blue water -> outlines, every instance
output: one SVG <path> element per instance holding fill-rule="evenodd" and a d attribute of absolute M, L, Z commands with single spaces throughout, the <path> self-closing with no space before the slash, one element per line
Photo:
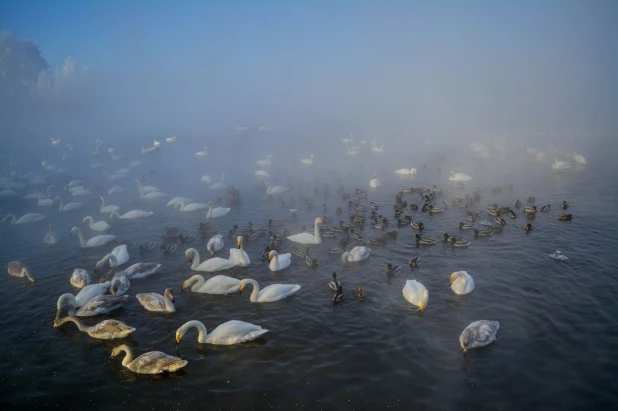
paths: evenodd
<path fill-rule="evenodd" d="M 57 208 L 43 209 L 24 199 L 0 199 L 0 210 L 13 213 L 44 212 L 48 218 L 32 225 L 0 225 L 0 267 L 19 259 L 29 266 L 37 281 L 33 284 L 6 275 L 0 276 L 0 341 L 0 403 L 4 408 L 125 409 L 148 406 L 157 409 L 185 409 L 198 406 L 219 409 L 481 409 L 605 409 L 618 405 L 618 342 L 615 215 L 618 198 L 614 142 L 592 143 L 585 152 L 590 166 L 565 173 L 552 172 L 550 166 L 521 162 L 518 155 L 484 161 L 445 147 L 425 148 L 410 163 L 420 169 L 417 179 L 396 177 L 391 171 L 408 165 L 401 153 L 392 158 L 364 155 L 357 159 L 342 158 L 343 147 L 316 148 L 308 140 L 273 152 L 272 180 L 293 183 L 297 200 L 299 189 L 330 184 L 330 198 L 314 198 L 316 206 L 310 213 L 301 205 L 297 223 L 286 225 L 291 232 L 312 224 L 323 201 L 329 206 L 326 216 L 333 216 L 337 206 L 348 207 L 335 193 L 337 177 L 350 193 L 356 186 L 366 188 L 374 171 L 383 185 L 367 194 L 390 217 L 395 194 L 401 187 L 438 185 L 444 189 L 444 199 L 471 192 L 473 187 L 513 184 L 516 189 L 493 195 L 488 188 L 474 210 L 484 213 L 486 203 L 511 205 L 534 194 L 537 206 L 552 204 L 551 213 L 538 213 L 531 234 L 524 233 L 525 217 L 508 221 L 502 234 L 472 240 L 468 249 L 454 249 L 441 243 L 432 247 L 415 248 L 411 237 L 417 232 L 405 226 L 387 246 L 373 249 L 370 259 L 345 268 L 338 256 L 325 253 L 337 243 L 329 239 L 312 248 L 321 265 L 314 270 L 294 255 L 291 268 L 273 274 L 258 258 L 267 242 L 263 237 L 246 245 L 252 265 L 224 272 L 236 278 L 253 278 L 263 286 L 273 283 L 300 283 L 301 290 L 286 300 L 268 304 L 251 304 L 247 293 L 222 296 L 181 292 L 181 284 L 192 274 L 182 246 L 175 255 L 166 256 L 157 250 L 143 256 L 132 249 L 130 262 L 161 262 L 164 269 L 149 278 L 133 282 L 128 293 L 175 291 L 176 314 L 147 313 L 133 296 L 128 306 L 110 315 L 138 329 L 127 341 L 138 355 L 156 349 L 190 361 L 180 373 L 157 377 L 136 375 L 108 356 L 116 341 L 96 341 L 72 325 L 53 329 L 57 296 L 67 292 L 78 293 L 68 282 L 74 267 L 91 269 L 113 246 L 83 250 L 69 232 L 86 214 L 109 222 L 118 241 L 158 242 L 165 226 L 177 226 L 182 233 L 199 235 L 198 223 L 205 220 L 205 213 L 184 214 L 165 208 L 166 200 L 139 200 L 131 178 L 139 177 L 172 196 L 188 196 L 204 202 L 227 193 L 212 193 L 198 179 L 206 172 L 215 180 L 226 170 L 229 183 L 241 188 L 243 204 L 213 224 L 223 234 L 234 224 L 259 223 L 288 216 L 279 203 L 259 200 L 263 193 L 253 177 L 251 163 L 269 153 L 259 143 L 247 142 L 247 160 L 213 154 L 203 163 L 191 157 L 203 144 L 163 146 L 161 152 L 142 158 L 147 164 L 132 171 L 128 194 L 105 196 L 109 203 L 121 205 L 122 211 L 138 208 L 156 212 L 151 218 L 135 221 L 112 220 L 98 211 L 98 194 L 112 186 L 98 170 L 88 169 L 87 156 L 77 156 L 67 165 L 55 162 L 69 170 L 69 176 L 82 178 L 94 192 L 83 211 L 59 214 Z M 232 347 L 198 346 L 194 332 L 175 348 L 175 330 L 191 318 L 202 321 L 209 329 L 234 318 L 269 328 L 264 340 Z M 498 320 L 501 325 L 496 343 L 463 356 L 457 339 L 467 324 L 480 319 Z M 424 236 L 437 239 L 445 232 L 458 235 L 457 223 L 464 220 L 462 208 L 450 208 L 440 215 L 406 212 L 425 224 Z M 404 299 L 401 292 L 406 279 L 418 279 L 429 289 L 429 304 L 422 314 Z M 458 296 L 449 289 L 449 273 L 466 269 L 474 278 L 477 287 L 470 295 Z M 449 187 L 447 177 L 449 168 L 468 173 L 476 178 L 464 190 Z M 328 283 L 333 270 L 344 284 L 345 300 L 334 306 Z M 573 222 L 563 223 L 556 220 L 562 200 L 569 201 Z M 61 241 L 52 247 L 43 243 L 49 220 Z M 299 158 L 307 158 L 315 150 L 317 164 L 309 170 L 296 165 Z M 388 278 L 383 270 L 387 262 L 405 265 L 398 275 Z M 355 301 L 352 290 L 361 283 L 368 296 L 365 302 Z M 546 255 L 560 249 L 570 260 L 558 263 Z M 413 271 L 405 264 L 413 256 L 422 256 L 422 265 Z M 367 226 L 361 234 L 368 239 L 379 236 L 379 231 Z M 98 161 L 105 161 L 111 171 L 127 166 L 110 164 L 105 152 Z M 61 188 L 67 177 L 46 175 Z M 27 168 L 38 170 L 39 158 L 31 158 Z M 408 202 L 422 203 L 418 195 L 405 195 Z M 205 255 L 205 245 L 198 241 L 191 245 Z M 90 326 L 108 317 L 86 318 Z M 438 161 L 438 152 L 446 152 L 448 163 Z M 438 166 L 444 171 L 441 177 L 433 172 Z M 94 235 L 83 226 L 86 238 Z M 228 243 L 220 256 L 227 257 Z"/>

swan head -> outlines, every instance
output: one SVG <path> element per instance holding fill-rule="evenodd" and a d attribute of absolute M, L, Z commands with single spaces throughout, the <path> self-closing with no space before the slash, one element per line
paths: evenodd
<path fill-rule="evenodd" d="M 124 344 L 113 348 L 113 349 L 110 355 L 110 358 L 114 358 L 123 352 L 132 352 L 131 348 L 128 345 Z"/>
<path fill-rule="evenodd" d="M 185 255 L 187 259 L 190 263 L 193 263 L 193 257 L 195 250 L 196 249 L 191 248 L 187 250 L 186 249 Z"/>
<path fill-rule="evenodd" d="M 203 277 L 199 275 L 194 275 L 184 282 L 181 289 L 182 289 L 183 292 L 186 288 L 188 288 L 196 282 L 200 280 L 200 277 L 203 282 Z"/>
<path fill-rule="evenodd" d="M 467 351 L 473 341 L 473 338 L 469 330 L 469 329 L 466 328 L 463 332 L 460 338 L 461 345 L 462 345 L 464 357 L 467 353 Z"/>
<path fill-rule="evenodd" d="M 450 277 L 450 285 L 452 285 L 456 279 L 462 275 L 462 273 L 460 272 L 453 272 Z"/>
<path fill-rule="evenodd" d="M 169 297 L 172 303 L 175 303 L 175 298 L 174 300 L 173 292 L 171 288 L 166 288 L 164 292 L 164 297 Z"/>
<path fill-rule="evenodd" d="M 278 255 L 277 251 L 273 250 L 271 250 L 268 255 L 268 260 L 269 262 Z"/>
<path fill-rule="evenodd" d="M 376 179 L 376 173 L 374 173 L 373 176 L 374 179 Z"/>
<path fill-rule="evenodd" d="M 422 312 L 426 307 L 428 300 L 428 291 L 425 289 L 423 292 L 422 298 L 419 305 L 419 311 L 421 311 Z"/>
<path fill-rule="evenodd" d="M 73 227 L 70 233 L 71 236 L 72 234 L 81 232 L 81 230 L 77 227 Z"/>
<path fill-rule="evenodd" d="M 241 249 L 243 241 L 243 237 L 242 236 L 238 236 L 237 239 L 237 243 L 238 249 Z"/>

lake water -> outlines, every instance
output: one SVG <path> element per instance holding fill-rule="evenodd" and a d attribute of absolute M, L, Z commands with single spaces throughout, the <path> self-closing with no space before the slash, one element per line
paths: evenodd
<path fill-rule="evenodd" d="M 248 293 L 220 296 L 180 291 L 182 283 L 193 274 L 182 246 L 174 256 L 165 256 L 158 250 L 142 256 L 132 249 L 130 262 L 161 262 L 164 268 L 153 276 L 132 282 L 128 306 L 110 315 L 138 329 L 126 341 L 138 355 L 155 349 L 190 361 L 181 372 L 159 377 L 137 375 L 121 366 L 121 359 L 109 359 L 116 341 L 96 341 L 72 325 L 52 328 L 58 295 L 79 291 L 68 283 L 74 267 L 89 269 L 113 246 L 82 250 L 69 232 L 86 214 L 106 221 L 94 194 L 83 211 L 59 214 L 56 208 L 43 210 L 27 200 L 1 199 L 0 209 L 20 215 L 29 212 L 44 212 L 49 218 L 31 225 L 0 225 L 0 267 L 17 258 L 29 266 L 37 281 L 33 284 L 6 275 L 0 276 L 1 332 L 0 357 L 0 403 L 4 409 L 182 409 L 197 407 L 212 409 L 502 409 L 607 409 L 618 405 L 617 238 L 615 226 L 618 197 L 614 146 L 597 146 L 595 153 L 585 153 L 590 165 L 567 173 L 553 173 L 549 165 L 523 164 L 511 158 L 486 162 L 465 158 L 458 164 L 441 164 L 429 154 L 421 161 L 429 164 L 414 180 L 397 178 L 392 172 L 406 163 L 385 161 L 371 170 L 372 156 L 321 163 L 317 151 L 314 169 L 295 167 L 272 173 L 279 183 L 292 182 L 297 187 L 330 181 L 331 197 L 314 201 L 318 207 L 308 213 L 302 205 L 297 224 L 287 226 L 292 233 L 321 215 L 319 204 L 326 202 L 329 216 L 341 205 L 347 219 L 347 203 L 335 194 L 337 176 L 350 193 L 356 186 L 366 188 L 374 170 L 383 185 L 367 194 L 390 217 L 395 194 L 401 187 L 438 185 L 445 190 L 443 198 L 472 191 L 475 185 L 512 183 L 516 189 L 494 195 L 488 189 L 474 209 L 485 215 L 485 203 L 511 205 L 534 194 L 537 206 L 552 204 L 552 212 L 538 213 L 529 235 L 521 228 L 527 222 L 520 211 L 516 220 L 508 220 L 502 234 L 476 239 L 468 232 L 464 233 L 472 241 L 468 249 L 454 249 L 441 243 L 432 247 L 415 248 L 411 227 L 399 228 L 399 238 L 373 250 L 370 259 L 342 268 L 340 256 L 325 253 L 337 243 L 329 238 L 312 249 L 321 262 L 316 270 L 294 255 L 290 268 L 273 274 L 259 258 L 266 243 L 264 236 L 246 246 L 252 264 L 223 273 L 234 277 L 255 279 L 263 286 L 273 283 L 294 283 L 303 286 L 293 297 L 270 304 L 250 303 Z M 241 189 L 243 204 L 213 224 L 223 234 L 233 225 L 259 224 L 288 215 L 277 202 L 264 202 L 251 174 L 230 161 L 165 160 L 165 153 L 157 153 L 144 168 L 131 171 L 172 196 L 181 195 L 205 201 L 216 196 L 198 181 L 202 172 L 208 171 L 216 181 L 219 171 L 228 171 L 228 181 Z M 134 221 L 113 220 L 111 232 L 119 239 L 141 243 L 159 240 L 165 226 L 177 226 L 181 233 L 199 234 L 198 225 L 206 213 L 181 214 L 165 207 L 167 200 L 137 201 L 132 181 L 127 183 L 131 194 L 105 198 L 127 211 L 135 207 L 156 212 L 151 218 Z M 209 330 L 228 320 L 244 320 L 271 330 L 262 341 L 236 346 L 198 345 L 195 330 L 175 348 L 175 330 L 190 319 L 201 320 Z M 458 337 L 467 324 L 482 319 L 500 321 L 497 342 L 463 356 Z M 458 234 L 457 223 L 464 220 L 462 209 L 453 207 L 436 216 L 406 211 L 426 225 L 425 236 L 436 239 L 446 232 Z M 175 290 L 176 314 L 146 312 L 133 296 L 142 292 L 162 292 L 167 287 Z M 429 289 L 429 304 L 422 314 L 401 296 L 405 279 L 417 279 Z M 451 271 L 467 270 L 474 278 L 477 288 L 469 295 L 457 296 L 448 288 Z M 106 190 L 112 185 L 77 159 L 70 175 L 87 179 L 88 185 Z M 458 190 L 447 185 L 447 170 L 455 167 L 475 177 L 469 188 Z M 346 300 L 334 306 L 328 283 L 334 270 L 344 285 Z M 569 202 L 574 221 L 565 224 L 556 220 L 563 199 Z M 49 220 L 61 241 L 52 247 L 43 243 Z M 389 279 L 383 269 L 387 263 L 404 264 L 400 273 Z M 352 290 L 361 283 L 368 296 L 365 302 L 355 301 Z M 558 263 L 546 255 L 560 249 L 570 260 Z M 406 262 L 413 256 L 422 256 L 421 267 L 411 270 Z M 361 234 L 369 240 L 380 232 L 368 225 Z M 252 162 L 268 153 L 257 149 L 250 154 Z M 422 203 L 418 195 L 405 195 L 408 202 Z M 205 255 L 205 245 L 199 241 L 191 245 Z M 109 316 L 84 319 L 91 326 Z M 226 257 L 233 242 L 227 242 L 221 256 Z M 445 171 L 441 177 L 432 172 L 438 166 Z M 308 151 L 299 151 L 296 158 L 308 157 Z"/>

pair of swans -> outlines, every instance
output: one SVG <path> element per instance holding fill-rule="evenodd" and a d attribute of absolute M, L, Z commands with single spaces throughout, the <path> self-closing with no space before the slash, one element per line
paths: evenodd
<path fill-rule="evenodd" d="M 97 222 L 94 222 L 94 220 L 92 216 L 87 216 L 83 218 L 82 223 L 84 224 L 88 224 L 89 228 L 94 231 L 105 231 L 109 229 L 110 225 L 106 222 L 102 220 Z"/>
<path fill-rule="evenodd" d="M 375 172 L 373 175 L 372 181 L 371 179 L 369 185 L 371 186 L 369 187 L 375 188 L 379 187 L 381 184 L 379 180 L 378 180 L 376 176 L 377 176 Z"/>
<path fill-rule="evenodd" d="M 301 233 L 286 237 L 289 240 L 297 243 L 304 244 L 319 244 L 323 241 L 321 239 L 319 225 L 324 223 L 321 218 L 316 218 L 314 224 L 314 234 L 306 233 Z"/>
<path fill-rule="evenodd" d="M 112 220 L 116 218 L 121 219 L 138 219 L 145 218 L 155 213 L 151 212 L 140 210 L 135 209 L 128 212 L 122 215 L 121 216 L 118 212 L 114 212 L 110 213 L 110 220 Z"/>
<path fill-rule="evenodd" d="M 128 262 L 129 256 L 127 246 L 123 244 L 116 247 L 112 250 L 112 252 L 104 256 L 101 260 L 96 263 L 95 268 L 96 273 L 105 263 L 109 261 L 109 266 L 113 268 L 119 266 Z"/>
<path fill-rule="evenodd" d="M 8 273 L 12 276 L 20 278 L 27 278 L 30 282 L 35 282 L 35 281 L 30 272 L 28 268 L 20 261 L 15 261 L 9 262 L 8 267 Z"/>
<path fill-rule="evenodd" d="M 275 302 L 284 299 L 293 294 L 301 288 L 301 286 L 297 284 L 273 284 L 261 289 L 257 281 L 250 279 L 244 279 L 240 281 L 239 290 L 241 294 L 246 285 L 253 285 L 253 290 L 250 296 L 250 301 L 254 303 Z"/>
<path fill-rule="evenodd" d="M 70 233 L 71 235 L 77 233 L 79 238 L 80 246 L 83 248 L 93 248 L 102 246 L 110 242 L 116 238 L 112 235 L 98 235 L 91 238 L 86 242 L 81 231 L 78 227 L 73 227 Z"/>
<path fill-rule="evenodd" d="M 152 351 L 143 354 L 134 359 L 133 350 L 128 345 L 124 344 L 112 349 L 111 358 L 114 358 L 124 352 L 125 356 L 122 361 L 122 365 L 135 373 L 144 374 L 160 374 L 166 372 L 174 372 L 186 366 L 188 362 L 179 358 L 171 356 L 159 351 Z"/>
<path fill-rule="evenodd" d="M 68 293 L 61 295 L 57 302 L 57 312 L 56 319 L 59 319 L 60 313 L 65 302 L 69 305 L 69 315 L 74 316 L 85 317 L 98 315 L 108 313 L 123 306 L 127 302 L 129 297 L 127 295 L 119 296 L 105 294 L 109 288 L 110 281 L 98 284 L 92 284 L 85 287 L 76 295 Z M 78 309 L 76 313 L 74 309 Z"/>
<path fill-rule="evenodd" d="M 217 326 L 209 335 L 205 326 L 202 322 L 196 320 L 192 320 L 187 322 L 177 329 L 175 337 L 176 339 L 176 344 L 179 344 L 189 329 L 196 328 L 198 331 L 198 343 L 202 344 L 225 345 L 231 345 L 238 344 L 254 340 L 260 337 L 270 331 L 257 325 L 241 321 L 235 320 L 228 321 Z"/>
<path fill-rule="evenodd" d="M 12 224 L 26 224 L 36 222 L 41 220 L 47 217 L 43 214 L 37 213 L 28 213 L 17 219 L 14 214 L 9 214 L 3 218 L 0 222 L 1 223 L 8 221 Z"/>
<path fill-rule="evenodd" d="M 120 321 L 113 319 L 109 320 L 105 320 L 91 327 L 86 326 L 79 318 L 72 316 L 68 316 L 54 321 L 54 328 L 59 327 L 68 322 L 71 322 L 75 324 L 81 332 L 86 332 L 91 338 L 108 340 L 115 339 L 120 339 L 128 337 L 133 332 L 137 329 L 131 327 Z"/>

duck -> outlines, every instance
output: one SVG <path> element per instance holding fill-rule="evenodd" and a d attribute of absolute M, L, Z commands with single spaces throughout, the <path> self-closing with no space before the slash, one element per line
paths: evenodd
<path fill-rule="evenodd" d="M 499 217 L 495 217 L 494 220 L 497 224 L 502 225 L 506 225 L 506 221 L 503 219 Z"/>
<path fill-rule="evenodd" d="M 93 217 L 89 216 L 87 216 L 82 219 L 82 223 L 85 225 L 86 223 L 90 229 L 94 231 L 105 231 L 109 229 L 110 225 L 106 222 L 102 220 L 95 223 Z"/>
<path fill-rule="evenodd" d="M 35 282 L 35 280 L 31 274 L 29 270 L 21 261 L 15 260 L 8 263 L 8 273 L 12 276 L 20 278 L 27 278 L 30 282 Z"/>
<path fill-rule="evenodd" d="M 343 264 L 348 263 L 361 261 L 368 258 L 371 253 L 371 249 L 367 247 L 363 246 L 356 246 L 348 252 L 344 252 L 341 257 Z"/>
<path fill-rule="evenodd" d="M 556 252 L 548 255 L 548 256 L 553 259 L 557 260 L 562 261 L 568 260 L 568 257 L 564 255 L 563 254 L 561 251 L 554 251 Z"/>
<path fill-rule="evenodd" d="M 239 288 L 241 294 L 246 285 L 253 285 L 253 290 L 250 297 L 250 301 L 254 303 L 275 302 L 284 299 L 298 291 L 302 287 L 297 284 L 273 284 L 261 289 L 257 281 L 250 279 L 244 279 L 240 281 Z"/>
<path fill-rule="evenodd" d="M 206 281 L 203 276 L 196 274 L 191 277 L 183 283 L 182 288 L 183 291 L 188 288 L 193 292 L 220 295 L 225 295 L 238 291 L 240 280 L 228 276 L 218 275 L 212 277 Z"/>
<path fill-rule="evenodd" d="M 474 224 L 467 224 L 463 222 L 460 222 L 459 225 L 459 229 L 462 230 L 468 230 L 476 228 Z"/>
<path fill-rule="evenodd" d="M 458 241 L 451 242 L 451 245 L 456 248 L 465 248 L 469 246 L 470 242 L 465 240 L 456 240 Z"/>
<path fill-rule="evenodd" d="M 320 218 L 316 218 L 314 224 L 314 234 L 306 233 L 301 233 L 286 237 L 290 241 L 302 244 L 321 244 L 320 228 L 320 224 L 323 224 L 323 220 Z"/>
<path fill-rule="evenodd" d="M 379 187 L 381 185 L 379 180 L 377 179 L 376 174 L 376 173 L 373 174 L 373 178 L 374 179 L 370 180 L 369 186 L 370 184 L 370 187 L 375 188 Z"/>
<path fill-rule="evenodd" d="M 111 358 L 114 358 L 123 352 L 126 354 L 122 362 L 123 366 L 136 373 L 143 374 L 160 374 L 166 372 L 174 372 L 186 366 L 188 362 L 179 358 L 171 356 L 159 351 L 153 351 L 145 353 L 134 359 L 132 350 L 128 345 L 124 344 L 112 349 Z"/>
<path fill-rule="evenodd" d="M 257 325 L 241 321 L 235 320 L 228 321 L 217 326 L 209 335 L 205 326 L 202 322 L 196 320 L 192 320 L 187 322 L 177 329 L 175 337 L 176 343 L 178 345 L 188 330 L 196 327 L 198 331 L 198 344 L 226 345 L 231 345 L 238 344 L 254 340 L 260 337 L 270 331 Z"/>
<path fill-rule="evenodd" d="M 414 257 L 409 261 L 408 265 L 413 268 L 415 268 L 419 266 L 420 265 L 421 257 L 419 256 L 415 257 Z"/>
<path fill-rule="evenodd" d="M 493 232 L 491 233 L 503 232 L 503 226 L 489 226 L 488 225 L 487 230 Z"/>
<path fill-rule="evenodd" d="M 449 235 L 450 234 L 446 233 L 443 236 L 444 243 L 445 242 L 452 243 L 463 240 L 463 238 Z"/>
<path fill-rule="evenodd" d="M 363 301 L 366 299 L 366 295 L 360 284 L 356 287 L 354 294 L 355 299 L 360 300 L 358 301 Z"/>
<path fill-rule="evenodd" d="M 156 312 L 168 312 L 172 313 L 176 312 L 174 304 L 175 302 L 172 290 L 171 288 L 166 288 L 163 295 L 155 293 L 150 293 L 136 294 L 136 297 L 139 301 L 142 306 L 149 311 Z"/>
<path fill-rule="evenodd" d="M 48 225 L 49 229 L 44 238 L 44 242 L 47 244 L 56 244 L 58 241 L 57 236 L 52 230 L 52 223 L 49 223 Z"/>
<path fill-rule="evenodd" d="M 70 279 L 70 284 L 77 288 L 83 289 L 85 287 L 91 284 L 91 279 L 90 275 L 86 270 L 77 268 L 75 268 Z"/>
<path fill-rule="evenodd" d="M 146 253 L 156 248 L 156 243 L 154 242 L 150 242 L 148 243 L 147 243 L 139 245 L 138 249 L 140 253 Z"/>
<path fill-rule="evenodd" d="M 508 216 L 512 219 L 516 219 L 517 216 L 516 215 L 514 211 L 510 210 L 508 213 Z"/>
<path fill-rule="evenodd" d="M 345 297 L 345 295 L 341 286 L 339 286 L 336 290 L 335 294 L 333 296 L 333 300 L 332 298 L 333 304 L 337 304 L 339 302 L 343 301 Z"/>
<path fill-rule="evenodd" d="M 327 250 L 328 255 L 329 254 L 337 254 L 342 253 L 345 251 L 341 248 L 331 248 Z"/>
<path fill-rule="evenodd" d="M 374 239 L 369 240 L 367 244 L 371 245 L 372 246 L 385 246 L 386 244 L 386 239 L 383 237 L 379 237 Z"/>
<path fill-rule="evenodd" d="M 562 214 L 557 217 L 557 219 L 560 221 L 571 221 L 573 218 L 572 214 Z"/>
<path fill-rule="evenodd" d="M 473 278 L 465 271 L 460 271 L 456 272 L 453 272 L 450 277 L 450 286 L 453 292 L 460 295 L 468 294 L 472 292 L 475 288 L 475 284 Z"/>
<path fill-rule="evenodd" d="M 175 254 L 178 248 L 178 246 L 177 244 L 167 245 L 163 244 L 161 245 L 160 246 L 161 251 L 162 250 L 165 255 L 171 255 Z"/>
<path fill-rule="evenodd" d="M 307 266 L 311 267 L 315 267 L 319 265 L 319 261 L 317 258 L 313 258 L 311 255 L 310 249 L 306 250 L 308 251 L 306 255 L 305 256 L 305 261 Z"/>
<path fill-rule="evenodd" d="M 520 200 L 516 200 L 515 205 L 516 208 L 520 208 L 522 204 Z"/>
<path fill-rule="evenodd" d="M 155 213 L 142 210 L 138 210 L 136 209 L 128 212 L 122 215 L 121 216 L 118 212 L 114 212 L 110 213 L 110 220 L 112 220 L 116 218 L 121 219 L 138 219 L 145 218 Z"/>
<path fill-rule="evenodd" d="M 541 207 L 540 211 L 543 212 L 547 212 L 551 211 L 551 205 L 547 204 L 549 205 L 543 206 Z"/>
<path fill-rule="evenodd" d="M 333 272 L 332 275 L 333 280 L 329 281 L 329 288 L 330 288 L 335 291 L 338 291 L 344 285 L 339 281 L 337 280 L 337 276 L 336 272 Z"/>
<path fill-rule="evenodd" d="M 530 203 L 534 203 L 536 200 L 537 199 L 533 196 L 531 196 L 527 198 L 527 202 Z"/>
<path fill-rule="evenodd" d="M 436 241 L 432 239 L 424 238 L 421 237 L 420 234 L 416 234 L 415 237 L 417 246 L 420 245 L 435 245 L 436 243 Z"/>
<path fill-rule="evenodd" d="M 270 250 L 268 259 L 269 261 L 269 269 L 274 272 L 282 270 L 289 267 L 291 263 L 291 253 L 281 254 L 274 250 Z"/>
<path fill-rule="evenodd" d="M 536 206 L 532 206 L 532 207 L 527 206 L 523 208 L 524 213 L 528 214 L 532 213 L 533 214 L 537 212 L 537 208 Z"/>
<path fill-rule="evenodd" d="M 209 240 L 206 247 L 207 251 L 210 253 L 211 257 L 217 252 L 221 250 L 224 246 L 224 242 L 223 237 L 221 234 L 217 234 L 212 237 Z"/>
<path fill-rule="evenodd" d="M 389 231 L 382 234 L 382 237 L 385 238 L 393 239 L 397 239 L 398 236 L 398 232 L 393 230 L 394 231 Z"/>
<path fill-rule="evenodd" d="M 59 318 L 60 311 L 62 307 L 62 302 L 67 302 L 69 305 L 69 315 L 73 316 L 84 317 L 94 316 L 108 313 L 112 311 L 123 307 L 123 305 L 128 301 L 129 295 L 99 295 L 89 300 L 84 304 L 80 306 L 75 299 L 76 297 L 68 293 L 61 296 L 58 301 L 58 310 L 56 318 Z M 76 313 L 75 308 L 80 307 Z M 83 292 L 87 287 L 82 290 Z"/>
<path fill-rule="evenodd" d="M 532 224 L 529 223 L 525 225 L 524 228 L 525 231 L 528 232 L 533 230 L 533 228 Z"/>
<path fill-rule="evenodd" d="M 185 255 L 192 264 L 191 269 L 195 271 L 199 271 L 212 272 L 229 269 L 237 265 L 237 262 L 234 260 L 217 257 L 212 258 L 200 263 L 200 257 L 198 251 L 190 247 L 185 253 Z"/>
<path fill-rule="evenodd" d="M 405 299 L 410 303 L 414 305 L 419 307 L 419 311 L 423 311 L 426 307 L 428 302 L 428 292 L 425 286 L 421 283 L 413 279 L 414 280 L 407 280 L 403 289 L 402 288 L 402 293 Z"/>
<path fill-rule="evenodd" d="M 116 237 L 112 235 L 98 235 L 91 238 L 86 242 L 85 241 L 83 235 L 81 231 L 78 227 L 73 227 L 70 233 L 71 235 L 77 232 L 79 238 L 80 246 L 83 248 L 93 248 L 102 246 L 107 244 L 115 239 Z"/>
<path fill-rule="evenodd" d="M 401 270 L 401 265 L 393 266 L 392 263 L 388 263 L 386 267 L 386 270 L 387 274 L 391 275 L 398 274 Z"/>
<path fill-rule="evenodd" d="M 493 232 L 488 230 L 482 230 L 476 229 L 474 230 L 474 234 L 476 237 L 483 236 L 489 236 L 493 235 Z"/>
<path fill-rule="evenodd" d="M 561 205 L 561 208 L 564 209 L 568 209 L 569 205 L 566 201 L 563 201 Z"/>
<path fill-rule="evenodd" d="M 116 205 L 105 205 L 105 201 L 103 196 L 100 196 L 101 203 L 100 210 L 101 213 L 108 214 L 115 211 L 119 211 L 120 207 Z"/>
<path fill-rule="evenodd" d="M 124 323 L 115 319 L 105 320 L 91 327 L 86 326 L 80 319 L 74 316 L 68 316 L 54 321 L 54 328 L 59 327 L 68 322 L 76 324 L 79 330 L 86 333 L 93 338 L 106 340 L 126 338 L 137 329 L 133 328 Z"/>
<path fill-rule="evenodd" d="M 194 234 L 186 235 L 179 234 L 177 238 L 183 244 L 190 243 L 194 241 L 196 237 Z"/>
<path fill-rule="evenodd" d="M 468 349 L 486 346 L 492 343 L 495 339 L 500 326 L 498 321 L 480 320 L 471 323 L 465 328 L 459 338 L 460 344 L 463 350 L 464 356 L 467 354 Z"/>
<path fill-rule="evenodd" d="M 416 223 L 411 223 L 411 227 L 420 230 L 418 231 L 422 231 L 424 228 L 424 224 L 422 222 L 418 222 Z"/>

